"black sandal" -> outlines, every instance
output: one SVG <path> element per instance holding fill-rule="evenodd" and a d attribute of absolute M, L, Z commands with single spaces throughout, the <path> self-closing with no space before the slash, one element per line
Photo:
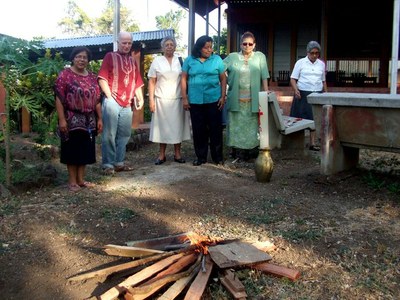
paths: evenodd
<path fill-rule="evenodd" d="M 160 165 L 164 163 L 165 161 L 166 163 L 166 157 L 163 158 L 165 159 L 160 159 L 158 158 L 155 163 L 155 165 Z"/>
<path fill-rule="evenodd" d="M 193 162 L 193 166 L 199 166 L 206 163 L 206 161 L 197 159 L 198 160 L 194 160 Z"/>
<path fill-rule="evenodd" d="M 181 158 L 178 158 L 174 157 L 174 161 L 178 163 L 185 163 L 186 162 L 185 159 Z"/>

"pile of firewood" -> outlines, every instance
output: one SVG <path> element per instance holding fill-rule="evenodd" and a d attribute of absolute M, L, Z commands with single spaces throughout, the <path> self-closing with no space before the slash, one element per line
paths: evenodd
<path fill-rule="evenodd" d="M 298 271 L 269 263 L 271 256 L 265 252 L 275 251 L 275 246 L 269 242 L 260 242 L 252 243 L 239 240 L 226 240 L 200 236 L 192 232 L 172 236 L 147 240 L 128 242 L 127 246 L 107 245 L 103 248 L 107 254 L 126 257 L 133 257 L 132 261 L 71 277 L 68 281 L 79 281 L 100 276 L 104 276 L 123 271 L 131 271 L 126 279 L 96 298 L 104 300 L 117 299 L 146 299 L 158 292 L 158 300 L 174 299 L 179 296 L 186 300 L 200 299 L 206 287 L 212 272 L 215 267 L 219 268 L 220 278 L 221 283 L 232 295 L 234 299 L 246 299 L 247 297 L 244 286 L 234 274 L 234 269 L 243 267 L 255 269 L 277 276 L 284 277 L 294 281 L 301 275 Z"/>

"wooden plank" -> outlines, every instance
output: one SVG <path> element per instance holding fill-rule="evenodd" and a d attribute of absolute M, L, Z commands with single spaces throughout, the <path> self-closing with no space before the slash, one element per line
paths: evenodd
<path fill-rule="evenodd" d="M 245 242 L 238 241 L 231 243 L 209 247 L 209 252 L 212 259 L 220 268 L 227 268 L 231 267 L 242 266 L 267 261 L 272 259 L 270 255 L 258 249 L 254 246 L 250 244 Z"/>
<path fill-rule="evenodd" d="M 220 278 L 222 285 L 231 293 L 235 300 L 236 299 L 245 299 L 247 298 L 247 294 L 246 294 L 244 285 L 241 282 L 235 275 L 231 270 L 225 270 L 224 272 L 224 276 Z"/>
<path fill-rule="evenodd" d="M 166 269 L 164 271 L 160 272 L 154 277 L 152 278 L 148 281 L 143 284 L 147 284 L 146 285 L 150 283 L 158 280 L 166 275 L 175 274 L 177 273 L 191 264 L 195 261 L 199 255 L 199 254 L 195 253 L 191 253 L 181 258 Z"/>
<path fill-rule="evenodd" d="M 192 232 L 185 232 L 187 233 L 182 233 L 180 234 L 163 237 L 151 239 L 132 241 L 126 242 L 127 246 L 138 247 L 159 250 L 168 250 L 168 246 L 182 244 L 188 241 L 190 236 L 196 236 L 198 235 Z"/>
<path fill-rule="evenodd" d="M 109 244 L 104 246 L 104 250 L 108 255 L 124 257 L 143 257 L 155 254 L 163 253 L 164 251 L 152 249 L 137 247 L 124 246 L 114 245 Z"/>
<path fill-rule="evenodd" d="M 259 270 L 264 273 L 272 274 L 273 275 L 279 277 L 285 277 L 293 281 L 297 280 L 300 276 L 300 272 L 296 270 L 281 266 L 269 263 L 259 263 L 261 264 L 256 264 L 251 266 L 251 268 Z"/>
<path fill-rule="evenodd" d="M 140 266 L 150 262 L 156 261 L 163 258 L 170 256 L 171 256 L 176 253 L 170 252 L 166 253 L 163 253 L 144 258 L 142 259 L 129 262 L 120 264 L 118 265 L 105 268 L 75 276 L 68 278 L 69 281 L 78 281 L 92 278 L 100 276 L 107 276 L 114 273 L 126 270 Z"/>
<path fill-rule="evenodd" d="M 210 255 L 206 255 L 205 272 L 202 270 L 199 271 L 194 281 L 189 288 L 184 299 L 185 300 L 200 300 L 202 295 L 203 294 L 210 276 L 213 268 L 214 263 L 211 259 Z"/>
<path fill-rule="evenodd" d="M 195 275 L 199 272 L 200 268 L 198 264 L 197 268 L 193 269 L 189 276 L 187 276 L 178 280 L 171 286 L 168 289 L 165 293 L 158 298 L 158 300 L 172 300 L 176 298 L 183 290 L 193 279 Z"/>
<path fill-rule="evenodd" d="M 27 107 L 22 107 L 21 111 L 22 119 L 22 133 L 30 133 L 31 131 L 31 113 L 25 108 Z"/>
<path fill-rule="evenodd" d="M 110 300 L 115 299 L 124 291 L 129 287 L 133 286 L 149 278 L 158 272 L 166 268 L 173 263 L 181 258 L 185 253 L 179 253 L 172 256 L 166 258 L 156 263 L 155 263 L 148 267 L 129 277 L 125 280 L 107 291 L 100 296 L 99 295 L 99 299 L 104 300 Z"/>
<path fill-rule="evenodd" d="M 178 271 L 186 267 L 194 262 L 199 255 L 197 254 L 190 254 L 180 259 L 168 268 L 169 272 L 163 271 L 163 275 L 159 276 L 155 281 L 154 278 L 137 287 L 128 288 L 128 293 L 130 294 L 127 298 L 134 300 L 142 300 L 152 295 L 161 288 L 167 284 L 171 282 L 176 281 L 182 278 L 186 277 L 191 274 L 196 267 L 200 265 L 200 260 L 198 260 L 198 263 L 193 265 L 186 271 L 178 273 Z"/>

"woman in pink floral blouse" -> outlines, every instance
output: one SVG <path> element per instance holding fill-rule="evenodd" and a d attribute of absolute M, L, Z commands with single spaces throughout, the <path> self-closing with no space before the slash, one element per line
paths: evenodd
<path fill-rule="evenodd" d="M 92 184 L 84 180 L 86 164 L 92 164 L 96 162 L 95 145 L 95 136 L 102 131 L 102 120 L 101 115 L 100 92 L 96 75 L 88 71 L 87 67 L 91 57 L 90 49 L 83 47 L 76 47 L 71 53 L 71 67 L 67 68 L 60 72 L 54 86 L 55 94 L 55 102 L 59 120 L 59 132 L 61 140 L 61 147 L 60 162 L 67 165 L 68 173 L 68 186 L 71 191 L 77 191 Z"/>

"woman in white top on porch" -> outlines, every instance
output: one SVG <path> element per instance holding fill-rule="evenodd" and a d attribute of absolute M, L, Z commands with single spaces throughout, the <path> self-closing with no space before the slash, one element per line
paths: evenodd
<path fill-rule="evenodd" d="M 319 59 L 321 48 L 318 42 L 314 41 L 310 41 L 307 45 L 307 56 L 298 60 L 296 63 L 292 72 L 290 81 L 291 85 L 294 90 L 294 95 L 290 113 L 290 116 L 300 118 L 313 120 L 313 114 L 311 105 L 307 102 L 307 96 L 314 92 L 327 92 L 327 87 L 325 75 L 325 63 Z M 315 131 L 310 131 L 310 142 L 309 149 L 317 152 L 320 148 L 316 145 L 315 136 Z"/>
<path fill-rule="evenodd" d="M 148 88 L 149 96 L 149 104 L 152 115 L 150 131 L 150 141 L 160 144 L 159 156 L 155 162 L 156 165 L 162 165 L 166 160 L 166 150 L 167 144 L 174 144 L 174 161 L 180 163 L 186 163 L 182 157 L 181 152 L 181 141 L 190 139 L 189 113 L 183 109 L 180 84 L 181 76 L 181 64 L 179 58 L 175 55 L 176 41 L 173 37 L 166 37 L 161 41 L 161 45 L 164 55 L 156 57 L 152 63 L 148 72 L 149 82 Z"/>

